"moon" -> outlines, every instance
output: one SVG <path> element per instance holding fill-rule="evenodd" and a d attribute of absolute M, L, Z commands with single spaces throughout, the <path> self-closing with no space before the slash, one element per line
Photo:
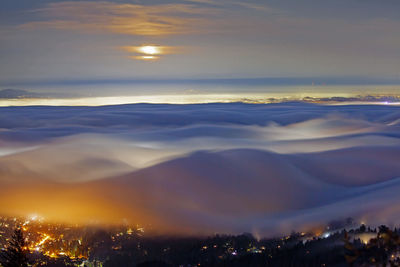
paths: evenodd
<path fill-rule="evenodd" d="M 147 46 L 142 46 L 138 48 L 139 51 L 144 54 L 149 55 L 156 55 L 161 53 L 161 52 L 160 48 L 156 46 L 146 45 Z"/>

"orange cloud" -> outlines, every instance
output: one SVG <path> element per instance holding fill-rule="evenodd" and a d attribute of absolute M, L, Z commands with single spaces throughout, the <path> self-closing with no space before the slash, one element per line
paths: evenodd
<path fill-rule="evenodd" d="M 103 1 L 99 2 L 81 1 L 83 2 L 67 2 L 52 3 L 42 8 L 34 11 L 44 20 L 31 22 L 21 25 L 24 28 L 48 28 L 85 31 L 94 32 L 108 32 L 133 35 L 153 36 L 190 33 L 199 31 L 200 26 L 206 22 L 204 15 L 212 14 L 217 12 L 213 9 L 201 7 L 191 4 L 164 4 L 152 5 L 130 4 L 120 4 Z"/>

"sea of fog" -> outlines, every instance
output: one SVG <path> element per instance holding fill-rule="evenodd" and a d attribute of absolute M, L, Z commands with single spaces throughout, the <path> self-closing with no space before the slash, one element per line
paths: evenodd
<path fill-rule="evenodd" d="M 137 104 L 89 107 L 79 106 L 32 106 L 0 108 L 0 213 L 23 215 L 35 213 L 50 219 L 83 223 L 120 223 L 124 221 L 146 225 L 164 233 L 197 234 L 250 232 L 258 236 L 307 230 L 333 220 L 349 217 L 371 224 L 399 224 L 400 217 L 400 107 L 393 105 L 324 105 L 296 102 L 269 104 L 217 103 L 184 105 L 160 104 Z"/>

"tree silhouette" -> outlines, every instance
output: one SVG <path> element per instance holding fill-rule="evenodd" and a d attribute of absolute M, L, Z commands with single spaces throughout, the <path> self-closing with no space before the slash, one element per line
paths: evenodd
<path fill-rule="evenodd" d="M 27 251 L 25 247 L 25 242 L 23 234 L 21 227 L 17 227 L 14 232 L 10 240 L 6 249 L 0 256 L 0 265 L 4 267 L 28 267 Z"/>

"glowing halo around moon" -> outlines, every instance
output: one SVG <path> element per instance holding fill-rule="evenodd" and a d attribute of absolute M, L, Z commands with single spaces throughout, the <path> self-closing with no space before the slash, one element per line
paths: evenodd
<path fill-rule="evenodd" d="M 157 60 L 161 57 L 156 55 L 161 55 L 163 51 L 162 52 L 162 47 L 155 45 L 143 45 L 141 46 L 136 47 L 136 53 L 141 54 L 141 55 L 133 57 L 134 59 L 152 61 Z"/>
<path fill-rule="evenodd" d="M 143 55 L 139 56 L 133 56 L 129 58 L 140 60 L 157 60 L 161 57 L 158 56 L 146 55 Z"/>
<path fill-rule="evenodd" d="M 128 46 L 122 47 L 122 49 L 130 53 L 134 53 L 135 55 L 128 57 L 130 58 L 140 60 L 148 60 L 152 61 L 160 59 L 161 57 L 162 56 L 173 53 L 176 49 L 176 48 L 166 46 L 162 46 L 153 44 L 142 44 L 144 45 L 136 46 Z"/>

